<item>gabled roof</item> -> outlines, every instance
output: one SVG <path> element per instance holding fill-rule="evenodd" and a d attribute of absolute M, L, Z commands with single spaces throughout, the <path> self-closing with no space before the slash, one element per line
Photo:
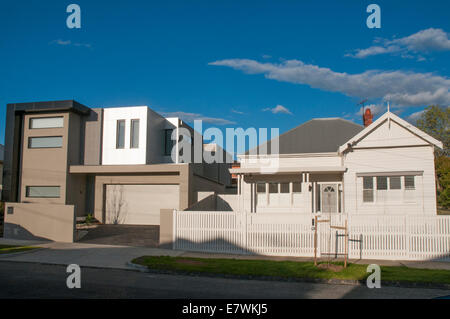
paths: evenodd
<path fill-rule="evenodd" d="M 357 134 L 349 139 L 338 148 L 340 153 L 346 150 L 349 144 L 353 146 L 354 145 L 363 139 L 369 134 L 376 129 L 386 121 L 391 120 L 404 128 L 413 134 L 427 142 L 439 148 L 443 149 L 443 143 L 432 137 L 408 122 L 402 119 L 398 116 L 388 111 L 380 117 L 374 122 L 365 128 Z"/>
<path fill-rule="evenodd" d="M 357 124 L 353 122 L 339 118 L 317 118 L 306 122 L 284 133 L 279 136 L 279 154 L 319 153 L 332 152 L 337 152 L 340 145 L 363 130 L 363 126 Z M 267 153 L 272 154 L 270 146 L 272 141 L 271 140 L 256 147 L 256 153 L 259 154 L 261 147 L 267 145 Z M 254 154 L 255 148 L 244 154 Z"/>

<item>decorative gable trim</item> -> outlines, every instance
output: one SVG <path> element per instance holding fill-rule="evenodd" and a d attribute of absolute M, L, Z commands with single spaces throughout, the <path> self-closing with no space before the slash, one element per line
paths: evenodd
<path fill-rule="evenodd" d="M 350 147 L 354 146 L 362 140 L 368 135 L 382 125 L 386 121 L 393 121 L 407 130 L 425 141 L 430 144 L 441 149 L 443 148 L 443 143 L 440 141 L 427 134 L 413 125 L 402 119 L 393 113 L 387 112 L 384 114 L 373 123 L 365 128 L 359 133 L 349 140 L 344 144 L 339 147 L 339 153 L 343 153 L 345 151 Z"/>

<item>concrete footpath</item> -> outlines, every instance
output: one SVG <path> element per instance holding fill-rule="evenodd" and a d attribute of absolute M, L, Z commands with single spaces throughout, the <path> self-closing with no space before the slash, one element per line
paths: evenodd
<path fill-rule="evenodd" d="M 160 256 L 212 258 L 252 259 L 275 260 L 311 261 L 311 258 L 289 257 L 282 257 L 251 255 L 239 255 L 221 254 L 201 253 L 155 248 L 103 245 L 83 243 L 67 243 L 32 241 L 23 241 L 0 238 L 0 245 L 29 245 L 41 247 L 41 249 L 17 253 L 0 255 L 0 261 L 34 262 L 35 263 L 64 265 L 73 264 L 88 267 L 126 269 L 133 269 L 127 264 L 134 258 L 146 255 L 151 256 Z M 450 270 L 450 262 L 426 261 L 398 261 L 376 260 L 366 260 L 349 260 L 353 263 L 364 264 L 375 264 L 389 266 L 405 266 L 411 268 L 438 269 Z"/>

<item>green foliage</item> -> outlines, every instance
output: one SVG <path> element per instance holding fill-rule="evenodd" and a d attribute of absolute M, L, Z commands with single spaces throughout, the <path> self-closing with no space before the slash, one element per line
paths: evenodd
<path fill-rule="evenodd" d="M 85 223 L 88 225 L 94 222 L 94 218 L 92 214 L 89 214 L 86 216 Z"/>
<path fill-rule="evenodd" d="M 366 279 L 369 274 L 367 271 L 367 265 L 351 263 L 347 267 L 337 271 L 315 267 L 313 262 L 280 261 L 264 260 L 234 259 L 201 258 L 181 257 L 157 256 L 143 256 L 132 260 L 133 263 L 145 266 L 151 269 L 180 272 L 185 273 L 200 273 L 234 275 L 284 277 L 287 278 L 308 278 L 362 280 Z M 437 269 L 422 269 L 410 268 L 403 266 L 381 266 L 381 277 L 383 281 L 400 282 L 404 282 L 441 283 L 450 284 L 450 271 Z M 342 266 L 342 262 L 333 262 L 333 264 Z"/>
<path fill-rule="evenodd" d="M 438 155 L 444 155 L 449 156 L 450 136 L 450 108 L 431 105 L 425 109 L 421 116 L 417 121 L 416 126 L 423 131 L 432 136 L 440 141 L 444 144 L 444 151 L 438 151 Z"/>
<path fill-rule="evenodd" d="M 436 150 L 435 155 L 435 165 L 437 184 L 437 193 L 438 205 L 446 208 L 450 208 L 450 147 L 450 108 L 433 105 L 428 107 L 427 107 L 421 116 L 417 121 L 416 126 L 428 134 L 439 140 L 443 143 L 444 149 L 442 150 Z"/>
<path fill-rule="evenodd" d="M 438 182 L 437 192 L 438 202 L 439 205 L 446 208 L 450 207 L 450 157 L 443 155 L 435 157 L 435 164 L 436 174 Z"/>

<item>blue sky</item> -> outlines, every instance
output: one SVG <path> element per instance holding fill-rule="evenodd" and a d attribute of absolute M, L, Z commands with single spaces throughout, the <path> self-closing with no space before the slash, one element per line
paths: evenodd
<path fill-rule="evenodd" d="M 393 109 L 404 118 L 421 111 L 427 104 L 438 103 L 448 107 L 450 103 L 450 47 L 449 43 L 450 21 L 450 2 L 438 0 L 416 1 L 292 1 L 189 1 L 79 1 L 1 1 L 0 9 L 0 144 L 4 141 L 6 103 L 72 99 L 91 107 L 146 105 L 161 113 L 169 115 L 181 114 L 188 122 L 194 118 L 205 119 L 204 127 L 278 127 L 282 133 L 314 117 L 344 117 L 361 123 L 357 103 L 366 97 L 378 113 L 384 110 L 386 97 L 390 98 Z M 366 25 L 366 6 L 376 2 L 381 8 L 381 29 L 369 29 Z M 81 6 L 81 29 L 68 29 L 65 22 L 68 15 L 66 8 L 71 2 Z"/>

